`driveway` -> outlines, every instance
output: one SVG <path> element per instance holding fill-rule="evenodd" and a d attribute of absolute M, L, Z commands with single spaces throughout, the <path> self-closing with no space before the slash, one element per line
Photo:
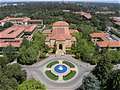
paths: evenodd
<path fill-rule="evenodd" d="M 83 77 L 89 73 L 94 67 L 94 66 L 87 63 L 82 62 L 73 58 L 73 57 L 69 55 L 61 56 L 56 56 L 52 55 L 47 58 L 39 62 L 32 65 L 26 66 L 28 65 L 22 65 L 23 70 L 26 70 L 27 74 L 27 79 L 29 79 L 33 78 L 40 81 L 44 84 L 45 84 L 48 89 L 49 90 L 74 90 L 79 87 L 82 83 L 82 81 Z M 44 67 L 47 63 L 51 61 L 60 60 L 60 59 L 67 60 L 73 63 L 77 66 L 78 70 L 78 72 L 77 76 L 73 79 L 71 81 L 62 83 L 58 82 L 52 81 L 47 78 L 46 77 L 44 74 Z"/>

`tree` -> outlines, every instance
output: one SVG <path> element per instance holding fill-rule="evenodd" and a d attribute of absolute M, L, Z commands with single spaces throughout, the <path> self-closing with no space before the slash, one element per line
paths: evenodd
<path fill-rule="evenodd" d="M 0 74 L 0 90 L 16 90 L 18 85 L 17 80 L 14 78 L 9 78 L 5 75 L 1 75 L 1 72 Z"/>
<path fill-rule="evenodd" d="M 36 51 L 37 50 L 32 47 L 27 48 L 23 46 L 20 50 L 20 56 L 18 58 L 18 62 L 22 64 L 25 64 L 30 65 L 36 62 L 37 60 L 37 56 L 38 52 Z"/>
<path fill-rule="evenodd" d="M 3 69 L 4 65 L 5 67 L 8 62 L 8 58 L 5 56 L 1 57 L 0 58 L 0 65 Z"/>
<path fill-rule="evenodd" d="M 40 58 L 46 57 L 46 53 L 48 52 L 48 48 L 45 44 L 45 39 L 44 35 L 40 32 L 38 32 L 33 35 L 33 40 L 31 41 L 25 40 L 25 38 L 21 48 L 20 47 L 19 52 L 18 63 L 23 64 L 25 64 L 30 65 L 34 63 Z"/>
<path fill-rule="evenodd" d="M 0 67 L 0 90 L 17 90 L 18 84 L 23 82 L 26 78 L 25 79 L 26 75 L 25 71 L 22 71 L 20 65 L 16 64 L 10 65 L 6 64 L 8 65 L 3 66 L 5 67 Z"/>
<path fill-rule="evenodd" d="M 106 87 L 107 85 L 106 90 L 120 90 L 120 69 L 119 69 L 117 70 L 112 71 L 110 75 L 109 74 L 110 77 L 108 79 L 106 85 L 107 83 Z"/>
<path fill-rule="evenodd" d="M 17 52 L 16 48 L 10 45 L 11 46 L 8 46 L 4 48 L 3 47 L 3 51 L 2 49 L 4 55 L 7 57 L 9 62 L 15 61 L 13 60 L 18 57 L 17 56 L 16 50 Z"/>
<path fill-rule="evenodd" d="M 27 80 L 25 81 L 21 84 L 19 85 L 17 90 L 46 90 L 46 87 L 38 81 L 34 80 Z"/>
<path fill-rule="evenodd" d="M 108 60 L 109 60 L 113 63 L 120 63 L 120 51 L 114 50 L 115 51 L 107 50 L 105 53 Z"/>
<path fill-rule="evenodd" d="M 12 26 L 13 24 L 11 22 L 7 22 L 4 24 L 4 28 L 8 28 Z"/>
<path fill-rule="evenodd" d="M 8 65 L 5 69 L 4 73 L 9 77 L 14 77 L 16 79 L 19 84 L 26 80 L 26 72 L 23 70 L 21 70 L 21 66 L 18 64 L 11 64 L 13 65 Z M 11 72 L 12 72 L 12 73 L 11 74 Z"/>
<path fill-rule="evenodd" d="M 91 42 L 90 42 L 86 39 L 83 38 L 83 34 L 79 33 L 75 35 L 77 40 L 77 42 L 74 48 L 72 48 L 73 53 L 75 54 L 77 58 L 81 58 L 83 61 L 90 62 L 92 58 L 94 53 L 95 53 L 95 49 Z"/>
<path fill-rule="evenodd" d="M 85 76 L 82 82 L 82 90 L 100 90 L 100 82 L 91 72 L 89 75 Z"/>
<path fill-rule="evenodd" d="M 98 79 L 99 80 L 101 81 L 101 85 L 104 86 L 106 82 L 106 81 L 108 78 L 108 77 L 112 70 L 113 64 L 112 66 L 111 61 L 106 59 L 105 55 L 102 55 L 101 59 L 99 61 L 93 71 L 92 70 L 93 75 L 95 75 Z"/>

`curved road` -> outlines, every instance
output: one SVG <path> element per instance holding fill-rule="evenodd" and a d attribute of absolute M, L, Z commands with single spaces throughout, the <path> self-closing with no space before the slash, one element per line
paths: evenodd
<path fill-rule="evenodd" d="M 79 87 L 82 83 L 82 81 L 83 77 L 89 73 L 89 72 L 95 67 L 90 65 L 90 64 L 79 61 L 73 58 L 71 58 L 73 57 L 69 55 L 61 56 L 57 56 L 51 55 L 51 56 L 39 62 L 29 66 L 27 65 L 22 65 L 23 70 L 26 70 L 27 74 L 27 79 L 29 79 L 33 78 L 37 80 L 39 80 L 47 86 L 48 90 L 74 90 Z M 71 61 L 73 63 L 78 67 L 78 73 L 76 77 L 70 81 L 62 83 L 52 81 L 47 78 L 46 77 L 44 74 L 44 67 L 48 62 L 52 60 L 52 61 L 55 60 L 59 60 L 61 59 Z"/>

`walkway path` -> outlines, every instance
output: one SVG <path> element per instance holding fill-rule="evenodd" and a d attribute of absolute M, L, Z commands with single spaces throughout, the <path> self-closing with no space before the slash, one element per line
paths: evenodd
<path fill-rule="evenodd" d="M 92 66 L 89 64 L 82 62 L 79 61 L 75 59 L 68 55 L 64 56 L 55 56 L 53 55 L 43 60 L 42 61 L 29 66 L 23 65 L 22 66 L 23 70 L 26 70 L 27 72 L 27 78 L 29 79 L 33 78 L 37 80 L 39 80 L 47 86 L 48 90 L 73 90 L 80 86 L 82 83 L 83 76 L 87 75 L 94 67 L 95 66 Z M 78 75 L 71 81 L 62 83 L 58 82 L 52 81 L 45 77 L 44 72 L 44 67 L 48 62 L 52 60 L 52 61 L 57 60 L 61 60 L 61 59 L 70 61 L 75 64 L 77 65 L 78 69 Z"/>

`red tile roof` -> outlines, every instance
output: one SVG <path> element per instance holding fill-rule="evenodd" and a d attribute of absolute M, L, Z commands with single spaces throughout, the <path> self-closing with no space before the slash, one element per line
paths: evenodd
<path fill-rule="evenodd" d="M 120 25 L 120 22 L 114 22 L 115 24 Z"/>
<path fill-rule="evenodd" d="M 38 23 L 42 21 L 43 20 L 30 20 L 27 22 L 34 22 Z"/>
<path fill-rule="evenodd" d="M 111 17 L 113 21 L 118 22 L 120 22 L 120 17 Z"/>
<path fill-rule="evenodd" d="M 86 18 L 89 19 L 93 18 L 91 17 L 93 16 L 89 13 L 83 12 L 79 13 Z"/>
<path fill-rule="evenodd" d="M 70 29 L 70 33 L 72 33 L 70 34 L 78 32 L 78 30 L 72 29 Z"/>
<path fill-rule="evenodd" d="M 53 25 L 53 27 L 56 26 L 58 28 L 53 29 L 51 35 L 50 33 L 48 37 L 49 39 L 60 40 L 65 40 L 73 38 L 72 37 L 70 33 L 70 30 L 69 29 L 64 27 L 64 26 L 68 26 L 69 28 L 69 24 L 67 22 L 61 21 L 57 21 L 59 22 L 55 22 Z"/>
<path fill-rule="evenodd" d="M 92 17 L 93 16 L 89 13 L 81 11 L 82 12 L 73 12 L 76 14 L 81 14 L 79 15 L 86 17 L 84 18 L 91 19 Z"/>
<path fill-rule="evenodd" d="M 33 32 L 37 26 L 37 24 L 34 24 L 30 25 L 24 26 L 25 28 L 25 32 Z"/>
<path fill-rule="evenodd" d="M 8 42 L 0 41 L 0 47 L 6 47 L 10 45 L 14 47 L 20 47 L 22 43 L 22 40 L 15 40 L 17 41 Z"/>
<path fill-rule="evenodd" d="M 63 21 L 60 21 L 53 23 L 53 27 L 60 27 L 69 26 L 69 24 L 67 22 Z"/>
<path fill-rule="evenodd" d="M 120 47 L 120 41 L 99 41 L 98 43 L 97 41 L 97 46 L 102 47 Z"/>
<path fill-rule="evenodd" d="M 7 29 L 2 31 L 1 33 L 0 31 L 0 37 L 1 39 L 4 38 L 2 39 L 7 38 L 9 39 L 10 38 L 15 38 L 22 33 L 27 32 L 33 32 L 37 26 L 36 24 L 32 24 L 34 25 L 29 25 L 25 26 L 21 25 L 15 25 Z"/>
<path fill-rule="evenodd" d="M 24 31 L 24 27 L 21 27 L 17 25 L 15 25 L 7 29 L 2 31 L 1 33 L 0 31 L 0 38 L 15 38 L 19 35 Z"/>
<path fill-rule="evenodd" d="M 2 20 L 7 21 L 15 21 L 13 20 L 18 21 L 26 22 L 32 19 L 29 18 L 27 17 L 18 18 L 12 17 L 6 17 L 6 18 Z"/>
<path fill-rule="evenodd" d="M 63 28 L 59 28 L 55 29 L 51 32 L 53 33 L 49 35 L 50 40 L 51 39 L 58 40 L 62 40 L 71 39 L 72 36 L 70 35 L 70 31 Z"/>
<path fill-rule="evenodd" d="M 101 32 L 93 32 L 95 33 L 91 33 L 90 36 L 90 37 L 95 38 L 101 38 L 109 36 L 107 33 Z"/>

